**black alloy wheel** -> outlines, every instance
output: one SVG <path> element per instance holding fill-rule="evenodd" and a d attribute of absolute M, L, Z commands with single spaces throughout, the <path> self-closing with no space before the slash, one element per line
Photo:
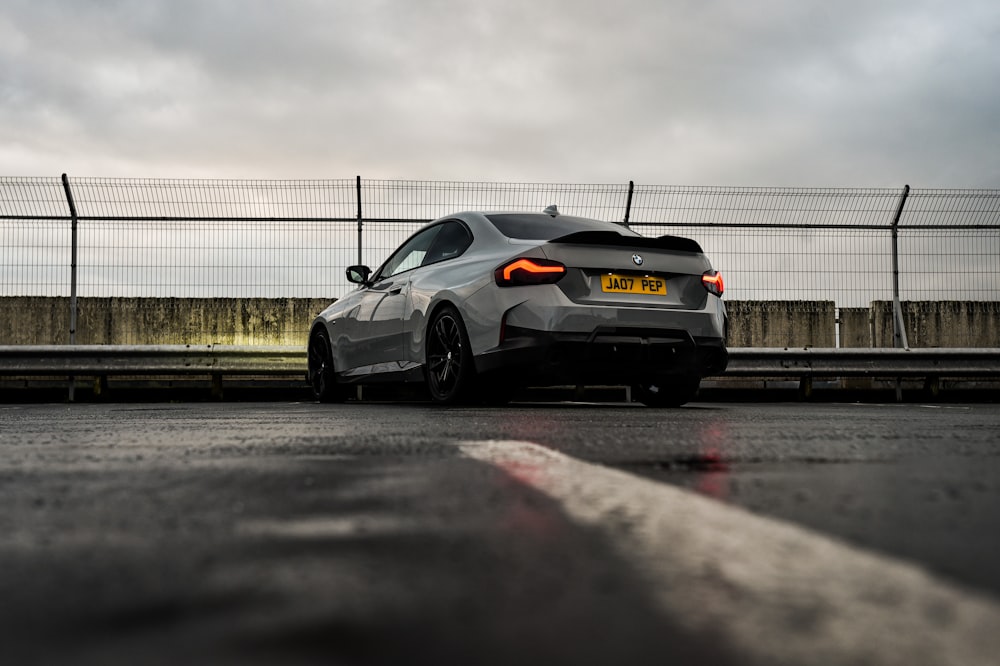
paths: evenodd
<path fill-rule="evenodd" d="M 431 398 L 436 402 L 444 404 L 453 404 L 472 400 L 474 391 L 475 369 L 468 337 L 460 316 L 457 310 L 450 306 L 444 306 L 435 314 L 427 332 L 427 348 L 426 379 Z"/>
<path fill-rule="evenodd" d="M 328 335 L 324 330 L 318 329 L 311 335 L 308 350 L 308 380 L 318 401 L 326 403 L 343 402 L 345 394 L 342 387 L 337 383 L 335 374 L 331 348 Z"/>

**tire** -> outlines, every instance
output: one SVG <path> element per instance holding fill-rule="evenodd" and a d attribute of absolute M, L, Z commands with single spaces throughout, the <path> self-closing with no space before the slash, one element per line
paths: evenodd
<path fill-rule="evenodd" d="M 437 310 L 427 330 L 425 376 L 428 391 L 433 401 L 442 404 L 455 404 L 471 402 L 476 398 L 475 384 L 476 376 L 473 358 L 468 336 L 460 315 L 454 307 L 447 305 Z"/>
<path fill-rule="evenodd" d="M 700 381 L 699 376 L 664 376 L 650 383 L 645 383 L 633 387 L 634 399 L 650 407 L 678 407 L 694 399 L 699 389 Z"/>
<path fill-rule="evenodd" d="M 345 398 L 345 392 L 342 386 L 337 383 L 329 337 L 326 331 L 318 328 L 310 337 L 308 352 L 308 379 L 314 394 L 318 401 L 324 403 L 331 403 L 342 402 Z"/>

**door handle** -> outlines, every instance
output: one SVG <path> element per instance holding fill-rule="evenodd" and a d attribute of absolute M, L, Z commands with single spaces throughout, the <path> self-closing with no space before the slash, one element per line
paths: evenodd
<path fill-rule="evenodd" d="M 396 287 L 392 289 L 389 292 L 390 295 L 398 295 L 402 292 L 402 287 Z"/>

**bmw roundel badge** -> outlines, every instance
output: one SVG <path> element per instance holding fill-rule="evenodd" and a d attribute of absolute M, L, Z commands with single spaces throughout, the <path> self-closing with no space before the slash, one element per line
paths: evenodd
<path fill-rule="evenodd" d="M 640 266 L 643 264 L 643 259 L 641 255 L 637 254 L 633 254 L 632 256 L 632 260 L 635 265 Z"/>

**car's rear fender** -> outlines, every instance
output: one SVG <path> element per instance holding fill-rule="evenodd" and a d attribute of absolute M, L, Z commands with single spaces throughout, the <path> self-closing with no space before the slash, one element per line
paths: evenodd
<path fill-rule="evenodd" d="M 405 355 L 407 361 L 421 363 L 425 362 L 425 349 L 427 328 L 437 312 L 445 306 L 456 307 L 471 337 L 473 331 L 478 331 L 485 325 L 480 320 L 484 313 L 479 313 L 474 309 L 470 311 L 468 304 L 471 296 L 482 289 L 484 280 L 480 279 L 453 289 L 443 289 L 433 286 L 411 283 L 410 288 L 409 309 L 406 314 L 403 329 Z"/>
<path fill-rule="evenodd" d="M 467 331 L 474 354 L 498 344 L 501 313 L 532 296 L 528 290 L 538 287 L 499 288 L 494 281 L 492 270 L 514 256 L 543 257 L 537 246 L 529 248 L 507 248 L 487 254 L 470 256 L 467 264 L 460 263 L 426 272 L 421 269 L 415 271 L 409 286 L 410 293 L 404 327 L 404 343 L 408 360 L 423 363 L 425 353 L 424 349 L 427 326 L 436 310 L 445 304 L 451 304 L 458 310 Z"/>

